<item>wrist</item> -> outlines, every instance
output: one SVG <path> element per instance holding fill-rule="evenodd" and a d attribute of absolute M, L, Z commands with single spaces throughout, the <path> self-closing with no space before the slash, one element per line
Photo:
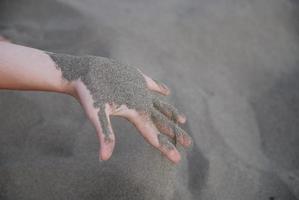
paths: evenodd
<path fill-rule="evenodd" d="M 60 54 L 49 52 L 45 52 L 48 56 L 58 72 L 59 72 L 60 76 L 58 87 L 56 88 L 56 92 L 60 92 L 68 94 L 77 98 L 78 85 L 82 84 L 81 78 L 85 76 L 85 75 L 89 73 L 90 57 L 91 56 L 77 56 L 65 54 Z"/>
<path fill-rule="evenodd" d="M 54 92 L 57 92 L 67 94 L 75 97 L 76 95 L 76 87 L 77 81 L 70 81 L 63 79 L 63 78 L 62 76 L 61 81 L 58 85 L 58 86 L 55 90 Z"/>

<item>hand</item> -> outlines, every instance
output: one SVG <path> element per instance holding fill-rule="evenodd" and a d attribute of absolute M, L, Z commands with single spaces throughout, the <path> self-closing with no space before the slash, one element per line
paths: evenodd
<path fill-rule="evenodd" d="M 133 123 L 147 141 L 162 152 L 170 160 L 176 163 L 181 159 L 180 155 L 175 146 L 168 137 L 173 138 L 181 144 L 186 147 L 190 146 L 192 142 L 190 136 L 178 126 L 178 123 L 184 123 L 187 119 L 182 115 L 172 106 L 160 99 L 160 95 L 169 95 L 170 91 L 165 85 L 154 80 L 147 76 L 137 69 L 106 58 L 91 56 L 74 56 L 51 53 L 47 52 L 54 61 L 59 69 L 61 69 L 64 79 L 71 81 L 75 91 L 73 95 L 76 97 L 84 108 L 87 115 L 97 130 L 98 137 L 101 145 L 100 156 L 100 160 L 106 160 L 111 157 L 115 144 L 115 137 L 110 120 L 110 115 L 124 117 Z"/>

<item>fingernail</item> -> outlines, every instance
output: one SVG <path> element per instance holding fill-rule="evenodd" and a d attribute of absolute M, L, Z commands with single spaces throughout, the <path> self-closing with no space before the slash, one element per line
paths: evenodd
<path fill-rule="evenodd" d="M 187 119 L 185 115 L 184 114 L 180 114 L 179 117 L 180 118 L 180 122 L 185 123 Z"/>

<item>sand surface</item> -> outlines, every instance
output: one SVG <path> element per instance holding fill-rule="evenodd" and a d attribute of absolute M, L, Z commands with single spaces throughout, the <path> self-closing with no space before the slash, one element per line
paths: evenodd
<path fill-rule="evenodd" d="M 215 200 L 288 200 L 299 199 L 299 28 L 299 5 L 297 0 L 167 0 L 163 1 L 145 0 L 141 1 L 125 0 L 118 1 L 78 0 L 40 1 L 26 0 L 0 0 L 0 33 L 17 43 L 55 52 L 79 55 L 90 54 L 115 58 L 125 63 L 139 67 L 154 78 L 163 81 L 173 90 L 171 102 L 186 113 L 189 122 L 183 127 L 192 134 L 195 144 L 178 166 L 173 166 L 146 142 L 126 120 L 114 117 L 112 121 L 116 137 L 116 147 L 112 160 L 98 163 L 98 143 L 94 129 L 75 100 L 65 95 L 45 93 L 0 91 L 0 200 L 37 200 L 70 199 L 75 200 L 120 199 Z"/>

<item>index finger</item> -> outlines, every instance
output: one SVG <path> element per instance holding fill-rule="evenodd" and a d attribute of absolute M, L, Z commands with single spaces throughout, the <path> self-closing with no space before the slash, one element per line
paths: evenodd
<path fill-rule="evenodd" d="M 143 76 L 146 82 L 148 89 L 150 89 L 151 90 L 159 93 L 166 96 L 170 94 L 170 89 L 163 83 L 159 81 L 155 80 L 154 80 L 148 76 L 143 73 L 139 70 L 139 71 Z"/>

